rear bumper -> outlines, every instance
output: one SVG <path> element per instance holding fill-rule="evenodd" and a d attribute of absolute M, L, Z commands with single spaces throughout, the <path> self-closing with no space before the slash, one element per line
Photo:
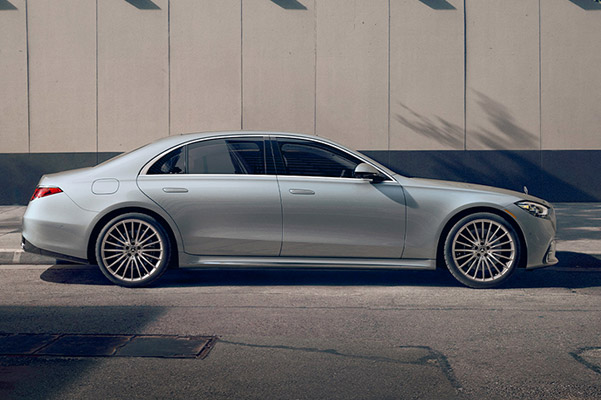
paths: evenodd
<path fill-rule="evenodd" d="M 61 260 L 72 261 L 78 263 L 84 264 L 88 264 L 88 260 L 76 257 L 58 253 L 38 248 L 34 245 L 28 241 L 22 236 L 21 241 L 21 246 L 23 250 L 30 253 L 37 254 L 54 258 Z"/>
<path fill-rule="evenodd" d="M 89 235 L 89 226 L 97 213 L 85 210 L 76 205 L 64 192 L 31 201 L 23 217 L 22 236 L 27 242 L 39 249 L 61 255 L 82 259 L 87 259 L 87 243 Z"/>

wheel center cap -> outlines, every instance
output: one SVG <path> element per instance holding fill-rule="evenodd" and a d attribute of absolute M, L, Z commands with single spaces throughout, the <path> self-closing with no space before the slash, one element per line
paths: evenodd
<path fill-rule="evenodd" d="M 477 253 L 482 256 L 490 254 L 489 253 L 489 249 L 484 245 L 478 245 L 476 249 Z"/>

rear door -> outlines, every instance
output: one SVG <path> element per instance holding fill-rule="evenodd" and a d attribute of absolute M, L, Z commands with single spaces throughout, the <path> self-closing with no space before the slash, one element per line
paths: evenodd
<path fill-rule="evenodd" d="M 185 253 L 198 255 L 269 256 L 279 256 L 282 233 L 282 221 L 280 197 L 276 177 L 274 173 L 271 152 L 267 151 L 263 137 L 247 136 L 206 139 L 171 150 L 155 162 L 146 173 L 139 176 L 138 183 L 141 190 L 171 215 L 182 234 Z"/>

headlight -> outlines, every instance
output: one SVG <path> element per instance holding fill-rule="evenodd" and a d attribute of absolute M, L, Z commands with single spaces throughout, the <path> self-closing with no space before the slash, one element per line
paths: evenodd
<path fill-rule="evenodd" d="M 529 201 L 521 201 L 514 204 L 518 205 L 517 206 L 528 212 L 532 215 L 537 217 L 544 218 L 549 215 L 549 208 L 541 204 Z"/>

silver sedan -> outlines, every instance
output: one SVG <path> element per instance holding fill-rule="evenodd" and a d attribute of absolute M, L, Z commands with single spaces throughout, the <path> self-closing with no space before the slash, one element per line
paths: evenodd
<path fill-rule="evenodd" d="M 93 167 L 42 176 L 24 215 L 22 245 L 25 250 L 64 259 L 96 264 L 110 281 L 126 287 L 145 286 L 155 281 L 169 268 L 196 266 L 256 266 L 263 267 L 316 266 L 354 268 L 434 269 L 438 266 L 447 268 L 458 281 L 472 288 L 490 288 L 505 282 L 517 268 L 532 268 L 556 264 L 554 239 L 556 228 L 554 210 L 546 201 L 526 194 L 478 185 L 404 177 L 361 154 L 319 137 L 298 134 L 255 132 L 217 132 L 167 137 Z"/>

